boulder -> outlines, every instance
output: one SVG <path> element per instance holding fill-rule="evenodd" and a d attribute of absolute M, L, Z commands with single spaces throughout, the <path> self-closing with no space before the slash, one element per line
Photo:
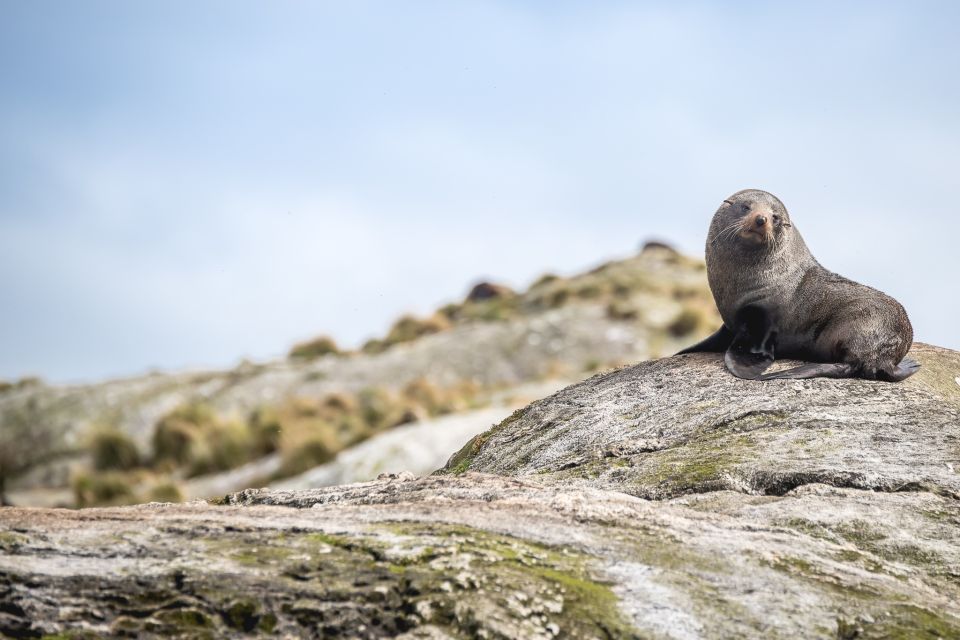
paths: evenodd
<path fill-rule="evenodd" d="M 447 638 L 950 638 L 960 633 L 960 353 L 918 344 L 912 354 L 923 366 L 917 375 L 901 384 L 852 380 L 747 382 L 730 376 L 717 355 L 698 354 L 651 361 L 596 376 L 527 406 L 466 445 L 433 476 L 389 475 L 373 482 L 305 490 L 246 490 L 213 502 L 80 510 L 0 509 L 0 632 L 17 636 L 63 634 L 215 637 L 265 634 L 284 636 Z"/>

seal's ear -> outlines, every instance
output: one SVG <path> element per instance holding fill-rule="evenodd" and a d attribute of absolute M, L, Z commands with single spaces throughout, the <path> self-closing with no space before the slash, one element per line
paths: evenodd
<path fill-rule="evenodd" d="M 722 202 L 728 205 L 732 205 L 734 203 L 729 200 L 726 199 Z"/>

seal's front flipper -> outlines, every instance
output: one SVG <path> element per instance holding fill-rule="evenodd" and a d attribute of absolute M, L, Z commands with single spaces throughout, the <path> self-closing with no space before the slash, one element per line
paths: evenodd
<path fill-rule="evenodd" d="M 739 351 L 735 350 L 731 347 L 726 353 L 724 359 L 727 367 L 736 377 L 747 379 L 759 379 L 762 373 L 773 363 L 774 359 L 772 354 L 758 353 L 752 353 L 749 351 Z"/>
<path fill-rule="evenodd" d="M 736 334 L 724 357 L 728 369 L 737 377 L 748 379 L 756 379 L 774 362 L 774 352 L 777 334 L 770 315 L 761 308 L 748 306 L 738 312 L 736 320 Z"/>
<path fill-rule="evenodd" d="M 898 365 L 890 370 L 882 371 L 878 371 L 878 379 L 885 380 L 891 382 L 899 382 L 911 376 L 919 370 L 920 364 L 911 358 L 904 358 Z"/>
<path fill-rule="evenodd" d="M 720 329 L 707 338 L 692 346 L 679 351 L 676 355 L 700 352 L 714 352 L 718 353 L 723 352 L 728 349 L 732 342 L 734 337 L 732 332 L 723 324 Z"/>
<path fill-rule="evenodd" d="M 826 378 L 848 378 L 855 377 L 855 369 L 852 365 L 845 363 L 809 363 L 789 369 L 760 376 L 759 379 L 765 381 L 783 379 L 805 379 L 821 377 Z"/>

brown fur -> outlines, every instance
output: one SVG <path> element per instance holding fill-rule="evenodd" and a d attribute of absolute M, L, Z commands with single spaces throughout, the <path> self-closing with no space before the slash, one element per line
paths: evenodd
<path fill-rule="evenodd" d="M 913 333 L 911 323 L 902 305 L 886 294 L 838 275 L 822 267 L 812 255 L 781 201 L 771 194 L 758 190 L 744 190 L 726 199 L 713 217 L 706 245 L 706 255 L 709 282 L 718 308 L 728 329 L 735 331 L 736 312 L 748 305 L 760 307 L 768 313 L 776 329 L 776 356 L 826 363 L 848 363 L 857 377 L 890 379 L 912 345 Z"/>

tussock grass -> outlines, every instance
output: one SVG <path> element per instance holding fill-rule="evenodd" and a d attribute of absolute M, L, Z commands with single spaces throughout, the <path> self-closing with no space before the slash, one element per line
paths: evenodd
<path fill-rule="evenodd" d="M 690 305 L 683 308 L 672 321 L 668 324 L 667 329 L 670 334 L 675 337 L 682 337 L 687 336 L 703 329 L 708 321 L 708 314 L 701 308 Z"/>
<path fill-rule="evenodd" d="M 99 427 L 92 433 L 88 447 L 92 456 L 93 466 L 97 471 L 120 470 L 129 470 L 140 466 L 142 462 L 140 453 L 136 445 L 129 436 L 113 427 Z"/>
<path fill-rule="evenodd" d="M 292 360 L 301 360 L 310 361 L 326 355 L 336 355 L 341 353 L 338 347 L 333 339 L 327 336 L 319 336 L 310 340 L 295 344 L 288 353 L 288 358 Z"/>
<path fill-rule="evenodd" d="M 74 478 L 73 487 L 76 505 L 81 508 L 94 506 L 123 505 L 137 503 L 137 498 L 135 494 L 133 478 L 121 472 L 111 471 L 107 472 L 80 474 Z"/>
<path fill-rule="evenodd" d="M 185 468 L 187 476 L 191 476 L 234 468 L 255 457 L 255 444 L 250 429 L 244 423 L 219 417 L 208 405 L 201 403 L 190 403 L 177 408 L 158 422 L 153 435 L 153 466 L 162 467 L 168 466 Z"/>

